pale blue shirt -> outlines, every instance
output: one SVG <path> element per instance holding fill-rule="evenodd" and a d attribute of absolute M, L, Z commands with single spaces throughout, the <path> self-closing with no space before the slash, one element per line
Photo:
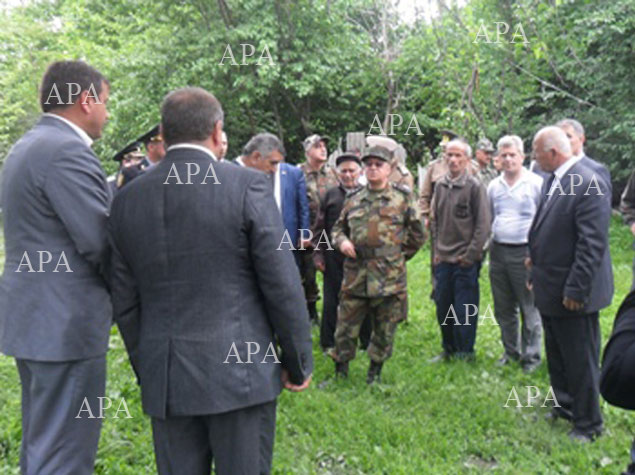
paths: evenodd
<path fill-rule="evenodd" d="M 543 181 L 541 177 L 523 168 L 521 171 L 521 175 L 513 186 L 509 185 L 502 174 L 490 183 L 487 190 L 492 212 L 492 233 L 494 242 L 508 244 L 526 244 L 528 240 L 528 234 L 535 214 L 541 199 L 541 190 Z"/>

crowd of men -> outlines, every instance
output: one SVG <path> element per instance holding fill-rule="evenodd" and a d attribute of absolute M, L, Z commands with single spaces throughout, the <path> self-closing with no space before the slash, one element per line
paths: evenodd
<path fill-rule="evenodd" d="M 584 154 L 584 128 L 571 118 L 540 129 L 532 139 L 532 165 L 526 169 L 524 141 L 516 135 L 504 135 L 495 146 L 487 139 L 477 141 L 474 161 L 468 140 L 444 130 L 440 156 L 428 165 L 419 193 L 404 163 L 404 148 L 387 136 L 367 136 L 365 146 L 336 151 L 333 166 L 328 165 L 328 138 L 314 133 L 302 142 L 306 160 L 298 166 L 286 163 L 283 142 L 270 132 L 252 136 L 236 159 L 227 161 L 228 138 L 223 128 L 223 109 L 216 98 L 200 88 L 183 88 L 166 95 L 161 108 L 161 123 L 116 155 L 121 170 L 108 183 L 90 143 L 100 137 L 107 118 L 108 80 L 83 61 L 53 62 L 43 78 L 41 90 L 42 120 L 16 143 L 4 164 L 2 189 L 6 258 L 0 296 L 0 350 L 16 358 L 23 391 L 22 473 L 92 472 L 101 420 L 62 416 L 77 413 L 85 398 L 96 401 L 105 391 L 105 358 L 112 319 L 117 322 L 141 389 L 143 408 L 151 418 L 159 473 L 208 473 L 213 459 L 218 473 L 266 473 L 270 472 L 277 397 L 282 388 L 300 392 L 310 385 L 312 369 L 310 322 L 320 325 L 320 347 L 334 361 L 336 378 L 346 378 L 358 346 L 370 357 L 366 383 L 379 383 L 384 363 L 391 357 L 397 325 L 408 318 L 407 263 L 430 236 L 432 291 L 443 351 L 430 362 L 475 359 L 480 296 L 479 276 L 487 255 L 496 322 L 500 325 L 503 352 L 498 365 L 517 363 L 529 374 L 540 365 L 543 331 L 550 380 L 557 402 L 549 416 L 572 421 L 571 438 L 588 443 L 603 432 L 599 402 L 599 310 L 609 305 L 614 291 L 608 239 L 612 186 L 608 169 Z M 635 172 L 623 196 L 624 216 L 635 235 Z M 72 82 L 82 90 L 72 101 L 50 101 L 52 89 L 63 90 Z M 319 319 L 317 272 L 323 272 L 324 301 Z M 42 270 L 42 252 L 59 266 Z M 72 272 L 58 272 L 61 255 Z M 32 272 L 33 256 L 40 256 L 39 271 Z M 190 182 L 193 169 L 206 175 Z M 249 365 L 255 353 L 260 364 Z"/>

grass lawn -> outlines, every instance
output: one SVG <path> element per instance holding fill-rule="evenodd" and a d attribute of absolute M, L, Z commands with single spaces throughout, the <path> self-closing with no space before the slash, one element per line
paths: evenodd
<path fill-rule="evenodd" d="M 315 367 L 313 383 L 309 390 L 300 394 L 283 393 L 279 400 L 274 473 L 327 473 L 331 474 L 374 473 L 443 474 L 495 472 L 504 473 L 601 473 L 614 474 L 625 468 L 635 427 L 633 415 L 602 402 L 606 434 L 593 444 L 581 445 L 568 440 L 568 425 L 562 422 L 552 425 L 543 419 L 548 409 L 540 407 L 549 387 L 546 364 L 532 375 L 525 375 L 518 366 L 499 368 L 494 364 L 502 352 L 499 328 L 486 319 L 477 331 L 477 362 L 426 363 L 440 351 L 440 336 L 433 303 L 429 298 L 429 252 L 426 247 L 409 264 L 410 320 L 398 328 L 393 356 L 385 365 L 382 384 L 369 387 L 364 382 L 369 358 L 361 352 L 352 364 L 348 381 L 332 381 L 333 365 L 319 350 L 317 329 L 313 328 Z M 124 396 L 133 419 L 105 419 L 97 459 L 97 474 L 133 474 L 156 473 L 149 420 L 142 412 L 138 390 L 119 334 L 113 328 L 108 361 L 107 396 L 116 401 Z M 20 434 L 20 384 L 13 359 L 0 355 L 0 474 L 18 473 Z M 616 290 L 612 305 L 601 313 L 603 345 L 607 340 L 617 308 L 630 287 L 632 253 L 630 231 L 615 217 L 611 226 L 611 246 Z M 527 386 L 537 386 L 543 395 L 532 407 L 504 407 L 513 386 L 526 406 Z M 488 267 L 485 263 L 481 275 L 481 308 L 493 306 L 488 277 Z M 0 261 L 4 261 L 4 249 L 0 248 Z"/>

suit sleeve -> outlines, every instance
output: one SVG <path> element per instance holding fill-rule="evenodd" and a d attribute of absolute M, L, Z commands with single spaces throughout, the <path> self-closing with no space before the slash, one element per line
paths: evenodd
<path fill-rule="evenodd" d="M 593 277 L 601 265 L 608 243 L 608 233 L 610 217 L 610 206 L 608 201 L 598 194 L 580 194 L 574 213 L 574 219 L 577 236 L 577 240 L 575 244 L 573 264 L 569 272 L 564 289 L 564 296 L 579 302 L 587 302 L 590 294 Z M 607 187 L 603 180 L 598 181 L 602 193 L 607 193 Z"/>
<path fill-rule="evenodd" d="M 310 216 L 305 177 L 301 170 L 297 170 L 297 191 L 296 198 L 297 202 L 296 204 L 298 215 L 298 222 L 300 226 L 300 229 L 310 229 Z"/>
<path fill-rule="evenodd" d="M 73 150 L 63 151 L 50 167 L 44 182 L 44 191 L 53 209 L 64 225 L 79 254 L 105 276 L 105 266 L 108 255 L 106 224 L 110 203 L 110 193 L 105 176 L 96 157 L 89 148 L 82 149 L 73 144 Z"/>
<path fill-rule="evenodd" d="M 287 249 L 277 250 L 284 230 L 281 218 L 270 190 L 266 177 L 257 175 L 250 183 L 246 192 L 244 208 L 244 219 L 248 234 L 250 253 L 259 286 L 263 296 L 267 316 L 281 347 L 281 362 L 283 367 L 288 370 L 291 382 L 300 385 L 313 371 L 312 346 L 309 318 L 299 273 L 291 252 Z"/>
<path fill-rule="evenodd" d="M 472 205 L 474 208 L 474 219 L 475 219 L 473 236 L 466 252 L 466 257 L 469 261 L 474 262 L 481 260 L 483 256 L 483 250 L 490 234 L 491 226 L 491 222 L 490 207 L 486 189 L 481 183 L 472 187 Z"/>
<path fill-rule="evenodd" d="M 137 365 L 137 358 L 140 330 L 140 299 L 138 289 L 130 267 L 122 255 L 117 241 L 118 235 L 112 215 L 108 221 L 108 239 L 111 247 L 110 268 L 110 281 L 112 292 L 113 313 L 114 319 L 122 336 L 133 369 L 138 378 Z"/>
<path fill-rule="evenodd" d="M 610 404 L 627 409 L 635 409 L 635 292 L 631 292 L 625 301 L 615 320 L 613 332 L 606 346 L 603 358 L 600 385 L 601 394 Z"/>

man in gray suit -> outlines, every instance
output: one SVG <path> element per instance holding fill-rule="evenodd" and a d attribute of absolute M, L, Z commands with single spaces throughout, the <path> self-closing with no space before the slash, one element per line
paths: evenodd
<path fill-rule="evenodd" d="M 107 249 L 106 224 L 110 195 L 105 176 L 98 159 L 90 148 L 92 141 L 100 137 L 107 118 L 108 82 L 97 70 L 79 60 L 51 63 L 42 81 L 40 101 L 44 114 L 38 123 L 15 144 L 7 157 L 2 174 L 2 197 L 6 260 L 0 287 L 0 351 L 15 358 L 22 385 L 22 424 L 21 471 L 26 474 L 72 473 L 77 474 L 92 474 L 102 419 L 88 415 L 105 392 L 106 353 L 112 317 L 112 310 L 103 272 Z"/>
<path fill-rule="evenodd" d="M 270 180 L 261 172 L 217 161 L 221 148 L 223 116 L 221 105 L 210 93 L 198 88 L 186 88 L 169 93 L 162 104 L 162 134 L 168 148 L 164 159 L 119 192 L 114 201 L 109 222 L 109 234 L 112 246 L 112 288 L 115 316 L 140 385 L 144 411 L 151 416 L 157 466 L 160 474 L 209 474 L 214 459 L 217 474 L 270 472 L 275 426 L 276 399 L 283 386 L 296 392 L 305 389 L 310 382 L 313 363 L 309 321 L 298 270 L 289 249 L 278 250 L 284 227 L 274 199 Z"/>
<path fill-rule="evenodd" d="M 531 272 L 536 304 L 542 316 L 550 381 L 559 406 L 554 407 L 550 418 L 564 418 L 574 423 L 569 435 L 574 440 L 589 442 L 602 433 L 603 423 L 599 403 L 599 359 L 600 343 L 599 310 L 610 304 L 613 292 L 613 281 L 605 278 L 611 263 L 607 250 L 610 207 L 605 195 L 608 191 L 607 184 L 579 159 L 573 158 L 569 139 L 559 127 L 551 126 L 540 130 L 534 138 L 533 147 L 539 166 L 550 175 L 543 187 L 543 195 L 529 233 Z"/>

